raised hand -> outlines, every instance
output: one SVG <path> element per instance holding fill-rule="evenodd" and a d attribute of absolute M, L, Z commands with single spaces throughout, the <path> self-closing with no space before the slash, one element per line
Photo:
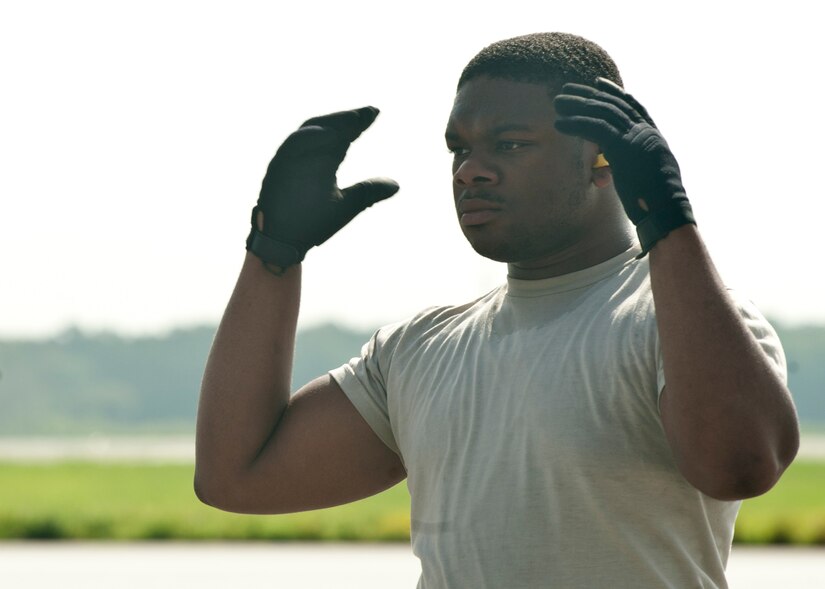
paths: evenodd
<path fill-rule="evenodd" d="M 351 143 L 372 124 L 379 112 L 375 107 L 365 107 L 356 110 L 344 111 L 309 119 L 282 144 L 269 165 L 257 203 L 252 212 L 252 228 L 246 244 L 248 250 L 264 261 L 267 266 L 281 271 L 302 261 L 310 248 L 324 242 L 367 207 L 396 193 L 399 187 L 394 181 L 384 178 L 374 178 L 343 189 L 338 189 L 336 173 Z M 258 219 L 260 213 L 263 218 L 263 225 L 259 230 Z"/>
<path fill-rule="evenodd" d="M 695 222 L 690 204 L 684 191 L 678 164 L 668 145 L 644 107 L 617 85 L 603 78 L 598 78 L 593 86 L 565 84 L 554 102 L 557 113 L 556 128 L 563 133 L 580 137 L 599 145 L 610 165 L 614 183 L 627 215 L 636 226 L 644 254 L 671 231 L 683 225 Z"/>

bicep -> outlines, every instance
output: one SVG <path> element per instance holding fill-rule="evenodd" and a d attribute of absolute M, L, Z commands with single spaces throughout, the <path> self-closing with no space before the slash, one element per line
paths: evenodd
<path fill-rule="evenodd" d="M 313 380 L 292 397 L 275 431 L 241 481 L 244 509 L 238 510 L 253 513 L 283 513 L 328 507 L 354 501 L 380 492 L 405 479 L 406 473 L 399 456 L 384 444 L 355 408 L 341 388 L 330 376 L 326 375 Z"/>

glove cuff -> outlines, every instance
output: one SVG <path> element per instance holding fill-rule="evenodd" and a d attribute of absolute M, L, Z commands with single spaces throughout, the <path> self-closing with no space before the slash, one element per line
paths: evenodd
<path fill-rule="evenodd" d="M 285 269 L 301 262 L 304 258 L 306 250 L 300 249 L 292 244 L 276 240 L 253 228 L 250 233 L 246 241 L 246 249 L 260 259 L 266 264 L 279 267 Z"/>
<path fill-rule="evenodd" d="M 684 225 L 691 224 L 696 224 L 690 203 L 685 199 L 680 201 L 674 202 L 672 206 L 652 212 L 639 222 L 636 227 L 638 237 L 643 251 L 636 258 L 643 258 L 657 242 L 665 237 L 672 231 Z"/>

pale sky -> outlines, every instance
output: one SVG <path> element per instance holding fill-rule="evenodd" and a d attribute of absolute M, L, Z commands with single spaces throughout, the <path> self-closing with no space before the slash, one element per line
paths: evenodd
<path fill-rule="evenodd" d="M 70 325 L 136 334 L 219 320 L 242 262 L 249 219 L 268 162 L 285 136 L 310 116 L 371 104 L 382 109 L 377 122 L 353 145 L 339 175 L 342 187 L 369 176 L 391 176 L 401 184 L 399 195 L 366 211 L 325 245 L 310 251 L 304 265 L 303 326 L 328 320 L 364 328 L 405 318 L 425 306 L 466 302 L 504 281 L 506 266 L 482 259 L 466 244 L 455 219 L 443 132 L 460 70 L 479 49 L 499 39 L 540 30 L 581 34 L 602 45 L 619 64 L 627 88 L 648 108 L 675 153 L 702 232 L 726 282 L 751 298 L 764 313 L 781 320 L 825 322 L 825 283 L 820 277 L 825 191 L 819 177 L 819 149 L 825 129 L 820 88 L 825 45 L 815 2 L 699 2 L 471 2 L 430 4 L 379 2 L 32 1 L 0 4 L 0 337 L 49 335 Z"/>

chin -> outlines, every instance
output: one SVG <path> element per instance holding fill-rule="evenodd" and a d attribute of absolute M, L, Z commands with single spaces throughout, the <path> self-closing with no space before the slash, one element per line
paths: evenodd
<path fill-rule="evenodd" d="M 508 242 L 492 242 L 488 240 L 472 240 L 468 239 L 471 246 L 479 255 L 497 262 L 508 263 L 516 262 L 523 257 L 519 253 L 518 248 L 514 247 L 512 243 Z"/>
<path fill-rule="evenodd" d="M 473 249 L 480 255 L 493 261 L 505 263 L 521 263 L 551 256 L 575 244 L 578 240 L 570 239 L 538 239 L 524 231 L 516 235 L 512 234 L 508 237 L 485 235 L 480 233 L 473 235 L 465 231 L 465 236 Z M 552 231 L 547 231 L 543 235 L 552 234 L 558 236 L 569 237 L 556 229 Z"/>

